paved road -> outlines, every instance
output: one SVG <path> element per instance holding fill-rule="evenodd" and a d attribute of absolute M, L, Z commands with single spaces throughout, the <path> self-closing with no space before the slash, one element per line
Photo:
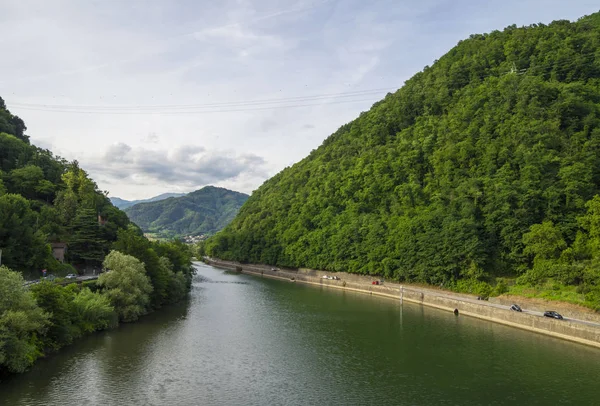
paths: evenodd
<path fill-rule="evenodd" d="M 406 288 L 403 289 L 419 292 L 422 292 L 431 295 L 447 297 L 448 299 L 459 300 L 485 306 L 489 306 L 510 311 L 510 306 L 490 302 L 483 300 L 478 300 L 475 298 L 471 298 L 459 295 L 454 295 L 450 292 L 438 291 L 437 290 L 413 288 L 414 287 Z M 600 328 L 600 323 L 596 322 L 566 317 L 563 316 L 563 320 L 569 321 L 574 323 L 578 323 L 594 327 Z M 522 305 L 523 313 L 544 317 L 543 312 L 524 309 Z"/>

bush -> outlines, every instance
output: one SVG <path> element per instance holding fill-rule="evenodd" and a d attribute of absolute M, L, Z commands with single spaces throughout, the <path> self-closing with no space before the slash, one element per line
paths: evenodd
<path fill-rule="evenodd" d="M 48 323 L 48 314 L 38 307 L 30 291 L 26 290 L 23 286 L 24 281 L 21 275 L 0 265 L 0 373 L 3 369 L 12 372 L 22 372 L 34 362 L 42 354 L 37 345 L 36 336 L 44 332 Z"/>
<path fill-rule="evenodd" d="M 486 282 L 473 279 L 464 279 L 456 282 L 453 289 L 459 292 L 475 294 L 484 298 L 486 298 L 490 296 L 493 290 L 490 284 Z"/>
<path fill-rule="evenodd" d="M 493 290 L 491 294 L 491 296 L 499 296 L 507 292 L 508 292 L 508 287 L 504 280 L 499 280 Z"/>

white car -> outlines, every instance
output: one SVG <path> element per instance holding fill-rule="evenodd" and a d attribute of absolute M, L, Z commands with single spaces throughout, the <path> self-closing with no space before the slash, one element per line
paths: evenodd
<path fill-rule="evenodd" d="M 78 277 L 74 274 L 68 274 L 66 277 L 66 279 L 75 279 Z"/>

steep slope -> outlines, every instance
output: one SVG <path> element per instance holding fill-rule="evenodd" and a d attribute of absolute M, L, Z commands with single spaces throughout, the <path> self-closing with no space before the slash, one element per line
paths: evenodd
<path fill-rule="evenodd" d="M 593 255 L 581 247 L 569 247 L 579 235 L 592 235 L 581 216 L 594 214 L 591 199 L 600 192 L 600 13 L 573 22 L 562 21 L 519 28 L 513 26 L 488 34 L 471 36 L 407 82 L 400 90 L 387 96 L 349 124 L 344 125 L 305 159 L 271 178 L 254 193 L 231 224 L 205 244 L 209 254 L 226 259 L 371 274 L 438 284 L 456 284 L 458 280 L 484 281 L 500 275 L 527 275 L 529 282 L 553 276 L 564 283 L 578 284 L 597 271 L 583 272 L 587 265 L 575 264 L 573 259 L 592 260 Z M 546 227 L 548 232 L 540 232 L 536 227 Z"/>
<path fill-rule="evenodd" d="M 0 100 L 0 249 L 2 253 L 2 264 L 19 271 L 26 272 L 39 277 L 41 269 L 47 268 L 50 272 L 73 270 L 53 259 L 50 244 L 54 242 L 68 243 L 66 261 L 74 265 L 99 265 L 117 237 L 119 231 L 127 228 L 130 222 L 125 214 L 112 205 L 108 199 L 76 161 L 70 163 L 53 155 L 50 151 L 39 148 L 29 143 L 29 137 L 24 134 L 26 127 L 23 121 L 10 113 L 1 97 Z"/>
<path fill-rule="evenodd" d="M 173 197 L 159 201 L 137 204 L 124 210 L 130 219 L 145 231 L 156 233 L 168 237 L 186 235 L 212 234 L 222 229 L 233 219 L 243 204 L 248 199 L 248 195 L 216 187 L 208 186 L 181 197 Z"/>
<path fill-rule="evenodd" d="M 158 201 L 170 198 L 171 197 L 178 197 L 185 196 L 185 193 L 163 193 L 163 194 L 147 199 L 135 200 L 131 201 L 119 198 L 120 197 L 111 197 L 110 199 L 113 205 L 114 205 L 120 209 L 123 210 L 134 205 L 141 203 Z"/>

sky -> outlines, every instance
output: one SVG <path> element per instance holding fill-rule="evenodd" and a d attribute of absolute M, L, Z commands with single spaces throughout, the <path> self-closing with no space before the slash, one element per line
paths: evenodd
<path fill-rule="evenodd" d="M 305 157 L 343 124 L 349 122 L 387 94 L 400 88 L 405 81 L 471 34 L 501 30 L 512 23 L 519 26 L 562 19 L 574 20 L 600 10 L 598 0 L 298 0 L 282 1 L 218 0 L 0 0 L 0 93 L 11 112 L 25 120 L 32 143 L 69 160 L 76 160 L 109 196 L 130 199 L 148 198 L 166 192 L 189 192 L 211 184 L 250 194 L 270 177 Z"/>

